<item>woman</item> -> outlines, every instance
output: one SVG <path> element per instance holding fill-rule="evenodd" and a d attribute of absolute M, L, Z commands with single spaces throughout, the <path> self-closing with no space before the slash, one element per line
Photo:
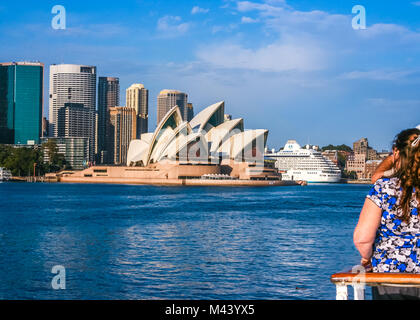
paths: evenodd
<path fill-rule="evenodd" d="M 368 195 L 360 215 L 358 223 L 354 232 L 354 243 L 362 257 L 361 264 L 374 272 L 401 272 L 420 273 L 420 218 L 419 214 L 420 210 L 420 129 L 403 141 L 398 141 L 398 134 L 395 145 L 400 152 L 395 163 L 395 172 L 393 177 L 380 179 L 375 183 Z M 416 288 L 373 287 L 373 299 L 387 298 L 385 299 L 395 298 L 420 297 L 420 290 Z"/>
<path fill-rule="evenodd" d="M 389 177 L 391 176 L 396 172 L 394 167 L 398 158 L 399 154 L 399 148 L 401 148 L 405 145 L 405 141 L 409 141 L 413 136 L 414 134 L 418 134 L 420 131 L 420 124 L 416 128 L 410 129 L 405 130 L 400 133 L 395 140 L 393 147 L 393 154 L 384 159 L 381 163 L 377 168 L 372 176 L 371 181 L 373 184 L 382 177 Z"/>

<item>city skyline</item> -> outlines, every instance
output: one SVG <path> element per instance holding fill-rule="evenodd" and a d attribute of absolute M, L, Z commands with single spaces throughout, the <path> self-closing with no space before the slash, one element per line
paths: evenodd
<path fill-rule="evenodd" d="M 16 4 L 3 4 L 0 8 L 0 33 L 5 41 L 1 44 L 0 61 L 19 61 L 38 60 L 45 64 L 45 74 L 49 74 L 49 66 L 54 63 L 96 65 L 98 76 L 120 77 L 121 101 L 125 101 L 124 90 L 134 83 L 143 82 L 150 92 L 150 124 L 156 124 L 157 95 L 164 87 L 186 92 L 198 111 L 214 100 L 225 100 L 231 107 L 233 117 L 243 113 L 250 119 L 249 127 L 270 129 L 269 148 L 279 148 L 287 139 L 297 139 L 301 144 L 308 143 L 322 145 L 344 143 L 348 145 L 362 137 L 368 137 L 376 150 L 389 149 L 394 136 L 403 129 L 416 126 L 420 120 L 417 116 L 420 103 L 420 69 L 418 56 L 420 51 L 419 15 L 420 7 L 413 2 L 391 4 L 374 1 L 365 4 L 367 15 L 367 30 L 354 30 L 351 25 L 353 1 L 334 3 L 324 1 L 264 1 L 176 2 L 154 2 L 126 1 L 124 6 L 109 4 L 99 6 L 95 0 L 81 6 L 81 2 L 62 3 L 67 12 L 67 30 L 52 30 L 51 25 L 53 1 L 40 4 L 29 3 L 23 8 L 15 9 Z M 49 86 L 44 77 L 44 97 Z M 44 98 L 44 116 L 48 111 L 48 106 Z M 138 15 L 138 20 L 129 19 Z"/>

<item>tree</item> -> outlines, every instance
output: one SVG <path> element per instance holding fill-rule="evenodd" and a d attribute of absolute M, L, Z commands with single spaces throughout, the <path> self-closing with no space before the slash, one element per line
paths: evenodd
<path fill-rule="evenodd" d="M 343 177 L 349 179 L 353 180 L 357 180 L 357 173 L 354 171 L 344 171 L 343 173 Z"/>
<path fill-rule="evenodd" d="M 0 145 L 0 166 L 4 167 L 10 170 L 14 176 L 25 176 L 32 175 L 33 173 L 34 164 L 36 163 L 39 171 L 37 171 L 43 175 L 42 158 L 42 154 L 40 150 L 36 148 L 19 147 L 15 147 L 4 145 Z"/>
<path fill-rule="evenodd" d="M 341 151 L 352 152 L 352 148 L 344 144 L 335 146 L 331 144 L 327 145 L 329 146 L 325 146 L 321 148 L 322 151 L 329 150 L 336 150 Z"/>
<path fill-rule="evenodd" d="M 66 167 L 66 161 L 64 155 L 59 153 L 57 145 L 55 141 L 51 139 L 50 139 L 42 145 L 43 153 L 47 155 L 48 157 L 47 172 L 55 172 L 60 170 Z"/>

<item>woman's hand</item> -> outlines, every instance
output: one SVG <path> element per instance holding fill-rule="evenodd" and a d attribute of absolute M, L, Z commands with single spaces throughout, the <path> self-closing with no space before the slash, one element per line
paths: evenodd
<path fill-rule="evenodd" d="M 373 268 L 371 264 L 371 259 L 368 259 L 362 258 L 360 263 L 364 268 L 366 273 L 367 272 L 372 272 Z"/>

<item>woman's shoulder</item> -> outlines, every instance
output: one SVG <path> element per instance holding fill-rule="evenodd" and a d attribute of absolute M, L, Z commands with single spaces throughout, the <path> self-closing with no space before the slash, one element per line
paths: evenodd
<path fill-rule="evenodd" d="M 397 187 L 399 184 L 399 179 L 397 177 L 385 178 L 386 177 L 379 179 L 375 182 L 375 185 L 382 186 L 388 186 Z"/>
<path fill-rule="evenodd" d="M 400 188 L 399 178 L 393 177 L 391 178 L 382 178 L 377 180 L 374 185 L 372 189 L 379 193 L 391 194 L 395 194 Z"/>

